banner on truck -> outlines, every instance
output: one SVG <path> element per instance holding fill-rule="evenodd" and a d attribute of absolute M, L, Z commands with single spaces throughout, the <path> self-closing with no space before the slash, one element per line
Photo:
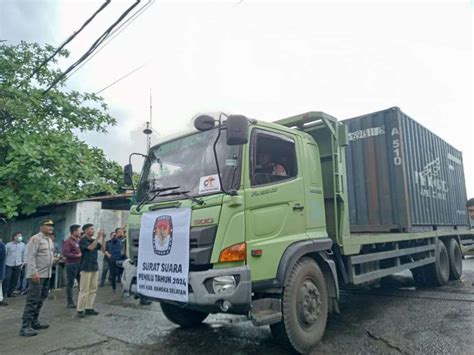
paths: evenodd
<path fill-rule="evenodd" d="M 146 213 L 142 215 L 139 239 L 139 247 L 137 273 L 137 283 L 138 293 L 150 297 L 184 302 L 188 302 L 188 285 L 190 230 L 191 211 L 188 207 L 178 209 L 169 209 Z"/>

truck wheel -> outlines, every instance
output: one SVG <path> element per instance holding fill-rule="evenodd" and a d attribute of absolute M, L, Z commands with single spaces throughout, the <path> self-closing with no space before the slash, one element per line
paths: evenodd
<path fill-rule="evenodd" d="M 449 280 L 460 280 L 462 273 L 462 254 L 461 249 L 457 241 L 453 237 L 447 241 L 447 248 L 449 257 L 450 271 Z"/>
<path fill-rule="evenodd" d="M 425 270 L 426 272 L 427 283 L 431 286 L 442 286 L 446 285 L 449 280 L 450 270 L 450 265 L 448 252 L 444 243 L 438 240 L 435 254 L 436 256 L 436 260 L 434 264 L 427 265 Z"/>
<path fill-rule="evenodd" d="M 172 322 L 184 328 L 190 328 L 198 326 L 203 322 L 208 315 L 208 313 L 204 313 L 188 309 L 182 308 L 178 306 L 171 304 L 162 302 L 160 305 L 163 312 L 167 319 Z"/>
<path fill-rule="evenodd" d="M 421 266 L 411 270 L 415 283 L 420 286 L 426 286 L 428 285 L 427 276 L 426 278 L 427 271 L 425 266 Z"/>
<path fill-rule="evenodd" d="M 284 288 L 282 304 L 282 312 L 283 318 L 281 322 L 270 325 L 272 335 L 286 347 L 293 351 L 301 353 L 309 352 L 322 338 L 326 325 L 328 313 L 328 294 L 325 279 L 317 263 L 311 258 L 304 257 L 295 264 L 292 270 L 287 283 Z"/>

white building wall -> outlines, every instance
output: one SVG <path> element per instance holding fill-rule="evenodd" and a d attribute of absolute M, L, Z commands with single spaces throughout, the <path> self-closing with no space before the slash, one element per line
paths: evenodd
<path fill-rule="evenodd" d="M 76 223 L 82 226 L 83 225 L 89 223 L 93 224 L 97 230 L 102 227 L 100 226 L 101 206 L 101 202 L 89 201 L 84 201 L 76 203 L 75 219 Z"/>
<path fill-rule="evenodd" d="M 77 224 L 83 225 L 87 223 L 93 223 L 97 234 L 100 229 L 102 229 L 106 232 L 106 240 L 108 240 L 110 233 L 114 231 L 115 229 L 126 225 L 128 217 L 128 211 L 116 210 L 105 210 L 101 209 L 101 202 L 85 201 L 76 204 L 76 218 Z M 99 269 L 101 275 L 103 259 L 103 253 L 99 253 Z"/>

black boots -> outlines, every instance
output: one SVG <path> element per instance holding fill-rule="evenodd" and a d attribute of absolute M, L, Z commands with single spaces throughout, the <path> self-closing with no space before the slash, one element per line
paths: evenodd
<path fill-rule="evenodd" d="M 35 329 L 33 330 L 38 330 L 45 329 L 49 328 L 49 324 L 45 323 L 40 323 L 38 320 L 34 320 L 31 324 L 31 328 Z"/>
<path fill-rule="evenodd" d="M 94 316 L 99 314 L 99 312 L 98 312 L 93 309 L 87 309 L 84 311 L 78 311 L 77 313 L 77 317 L 80 318 L 84 318 L 86 316 L 90 316 L 90 315 Z"/>
<path fill-rule="evenodd" d="M 20 336 L 24 336 L 28 337 L 37 335 L 38 334 L 37 330 L 49 328 L 49 324 L 45 323 L 41 323 L 37 320 L 35 320 L 31 322 L 29 321 L 23 321 L 22 326 L 20 332 Z"/>
<path fill-rule="evenodd" d="M 36 330 L 34 330 L 31 326 L 31 322 L 27 321 L 23 321 L 22 327 L 20 331 L 20 336 L 31 337 L 29 336 L 34 336 L 38 334 Z"/>

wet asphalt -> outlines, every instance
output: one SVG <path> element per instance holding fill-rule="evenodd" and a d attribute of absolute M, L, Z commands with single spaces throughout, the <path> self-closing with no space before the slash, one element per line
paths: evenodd
<path fill-rule="evenodd" d="M 272 337 L 268 327 L 255 328 L 245 317 L 226 315 L 211 315 L 201 328 L 190 330 L 181 329 L 166 320 L 158 304 L 141 306 L 133 298 L 123 299 L 107 286 L 99 289 L 96 305 L 99 315 L 76 320 L 74 310 L 65 309 L 65 290 L 52 291 L 49 299 L 45 304 L 42 318 L 50 323 L 50 329 L 42 331 L 37 337 L 27 338 L 19 337 L 20 318 L 24 303 L 24 296 L 7 299 L 9 306 L 0 308 L 0 354 L 187 354 L 196 353 L 229 354 L 287 354 Z M 323 340 L 315 350 L 314 354 L 474 354 L 474 257 L 468 257 L 464 262 L 464 273 L 461 281 L 453 282 L 442 288 L 416 289 L 409 272 L 391 277 L 375 288 L 367 288 L 356 291 L 342 291 L 340 303 L 341 314 L 330 317 Z"/>

